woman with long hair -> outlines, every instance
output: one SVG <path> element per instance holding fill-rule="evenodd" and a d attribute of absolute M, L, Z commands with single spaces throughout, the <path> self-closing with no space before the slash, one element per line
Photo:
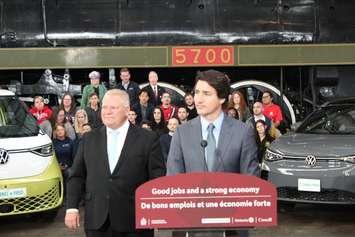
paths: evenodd
<path fill-rule="evenodd" d="M 157 132 L 160 135 L 167 132 L 167 129 L 166 124 L 163 117 L 163 113 L 162 109 L 158 106 L 156 107 L 155 107 L 153 111 L 153 115 L 151 127 L 152 130 Z"/>
<path fill-rule="evenodd" d="M 67 119 L 65 115 L 65 111 L 64 109 L 60 109 L 54 114 L 52 124 L 53 128 L 56 125 L 62 125 L 65 127 L 67 136 L 74 141 L 76 138 L 76 136 L 75 131 L 73 126 Z"/>
<path fill-rule="evenodd" d="M 88 123 L 88 117 L 86 111 L 83 109 L 78 109 L 75 115 L 74 123 L 74 127 L 77 137 L 81 138 L 80 137 L 85 133 L 83 126 L 83 125 Z"/>
<path fill-rule="evenodd" d="M 258 146 L 258 154 L 259 162 L 261 163 L 264 156 L 266 150 L 274 140 L 274 138 L 268 133 L 267 126 L 264 120 L 257 120 L 255 124 L 256 140 L 256 142 Z"/>
<path fill-rule="evenodd" d="M 76 106 L 75 99 L 72 94 L 68 93 L 70 92 L 65 92 L 62 97 L 61 100 L 61 102 L 58 108 L 58 110 L 59 110 L 63 109 L 65 113 L 65 117 L 67 121 L 71 123 L 73 126 L 76 110 Z"/>
<path fill-rule="evenodd" d="M 236 90 L 237 91 L 233 91 L 230 97 L 229 102 L 229 106 L 227 107 L 232 107 L 236 109 L 238 111 L 238 115 L 239 119 L 240 120 L 244 122 L 250 117 L 251 117 L 251 114 L 249 109 L 246 103 L 246 101 L 243 94 L 240 91 Z"/>

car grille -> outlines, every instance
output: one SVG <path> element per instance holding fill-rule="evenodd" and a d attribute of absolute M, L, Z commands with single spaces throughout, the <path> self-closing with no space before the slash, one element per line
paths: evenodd
<path fill-rule="evenodd" d="M 316 156 L 317 161 L 323 162 L 336 161 L 342 161 L 338 158 L 334 157 L 322 157 Z M 283 160 L 284 159 L 293 160 L 305 160 L 307 156 L 296 156 L 286 155 L 282 155 Z"/>
<path fill-rule="evenodd" d="M 60 183 L 58 183 L 52 187 L 45 193 L 41 195 L 25 197 L 21 198 L 5 199 L 0 200 L 0 216 L 10 215 L 17 214 L 33 212 L 42 211 L 54 208 L 60 205 L 61 190 L 60 189 Z"/>
<path fill-rule="evenodd" d="M 355 193 L 345 191 L 329 189 L 318 192 L 312 192 L 298 191 L 297 188 L 283 187 L 277 188 L 279 201 L 280 200 L 300 202 L 311 202 L 318 203 L 316 202 L 325 203 L 330 203 L 355 204 Z"/>

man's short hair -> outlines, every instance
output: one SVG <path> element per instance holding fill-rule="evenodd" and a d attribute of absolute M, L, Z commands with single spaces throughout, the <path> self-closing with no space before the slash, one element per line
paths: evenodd
<path fill-rule="evenodd" d="M 178 110 L 181 108 L 186 109 L 184 110 L 188 113 L 187 107 L 183 105 L 179 106 L 178 105 Z"/>
<path fill-rule="evenodd" d="M 273 95 L 271 91 L 267 90 L 266 89 L 263 93 L 263 94 L 268 93 L 270 96 L 270 98 L 273 98 Z"/>
<path fill-rule="evenodd" d="M 224 108 L 227 105 L 230 92 L 230 81 L 229 77 L 225 74 L 219 71 L 215 70 L 209 70 L 205 71 L 198 71 L 195 80 L 196 78 L 196 83 L 199 81 L 204 81 L 206 82 L 217 91 L 217 97 L 221 99 L 225 99 L 225 101 L 223 104 Z"/>
<path fill-rule="evenodd" d="M 111 89 L 109 90 L 105 93 L 104 98 L 108 96 L 117 96 L 121 98 L 124 105 L 124 106 L 129 107 L 130 107 L 130 104 L 129 97 L 128 93 L 123 90 L 117 89 Z"/>
<path fill-rule="evenodd" d="M 148 76 L 151 74 L 154 74 L 158 76 L 157 72 L 153 70 L 151 71 L 149 71 Z"/>
<path fill-rule="evenodd" d="M 263 105 L 261 101 L 255 101 L 253 104 L 254 107 L 257 103 L 258 104 L 261 106 L 263 106 Z"/>
<path fill-rule="evenodd" d="M 162 93 L 162 98 L 164 94 L 168 94 L 170 98 L 171 96 L 171 94 L 169 92 L 165 91 Z"/>
<path fill-rule="evenodd" d="M 193 98 L 193 94 L 190 92 L 186 92 L 184 98 L 189 97 L 187 96 L 192 96 Z"/>
<path fill-rule="evenodd" d="M 146 93 L 149 98 L 149 92 L 145 89 L 141 89 L 138 94 L 139 97 L 142 93 Z"/>
<path fill-rule="evenodd" d="M 97 71 L 93 71 L 89 73 L 89 78 L 92 79 L 100 79 L 101 76 L 99 72 Z"/>
<path fill-rule="evenodd" d="M 126 72 L 130 73 L 130 72 L 128 68 L 121 68 L 120 70 L 120 74 L 124 72 Z"/>

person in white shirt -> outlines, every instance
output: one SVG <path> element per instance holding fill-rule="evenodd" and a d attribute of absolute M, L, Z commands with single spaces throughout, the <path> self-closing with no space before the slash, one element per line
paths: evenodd
<path fill-rule="evenodd" d="M 150 230 L 139 231 L 135 229 L 135 205 L 134 200 L 136 188 L 147 181 L 165 175 L 166 168 L 161 151 L 158 135 L 139 127 L 135 127 L 128 122 L 129 102 L 129 95 L 122 90 L 114 89 L 108 91 L 103 98 L 101 115 L 104 126 L 84 134 L 79 146 L 67 183 L 67 208 L 65 218 L 65 225 L 72 230 L 79 228 L 80 218 L 78 206 L 83 193 L 82 185 L 85 185 L 85 232 L 87 237 L 115 236 L 122 237 L 151 237 L 155 234 Z"/>

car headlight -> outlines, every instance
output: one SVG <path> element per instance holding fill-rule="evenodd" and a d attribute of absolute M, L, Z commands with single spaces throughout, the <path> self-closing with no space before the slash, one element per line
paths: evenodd
<path fill-rule="evenodd" d="M 343 161 L 350 163 L 355 164 L 355 156 L 350 156 L 342 158 Z"/>
<path fill-rule="evenodd" d="M 265 153 L 264 159 L 267 161 L 275 161 L 283 159 L 283 156 L 280 154 L 272 151 L 268 149 L 267 149 Z"/>
<path fill-rule="evenodd" d="M 45 146 L 43 146 L 33 150 L 31 151 L 34 153 L 41 156 L 51 156 L 53 153 L 53 148 L 51 144 Z"/>

